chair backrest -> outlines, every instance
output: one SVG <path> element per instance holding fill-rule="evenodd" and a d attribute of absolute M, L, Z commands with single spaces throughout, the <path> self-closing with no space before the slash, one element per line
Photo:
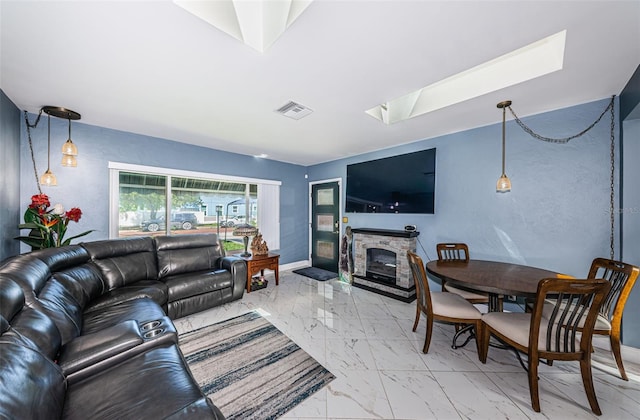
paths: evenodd
<path fill-rule="evenodd" d="M 614 319 L 621 321 L 622 314 L 627 300 L 638 276 L 640 272 L 640 269 L 636 266 L 613 260 L 601 258 L 597 258 L 593 260 L 588 276 L 590 278 L 602 278 L 611 282 L 611 288 L 605 299 L 603 304 L 600 309 L 600 314 L 611 322 Z"/>
<path fill-rule="evenodd" d="M 419 307 L 431 315 L 432 313 L 430 290 L 424 264 L 421 258 L 413 252 L 407 250 L 407 256 L 409 264 L 415 284 L 418 303 Z"/>
<path fill-rule="evenodd" d="M 548 278 L 540 281 L 538 285 L 536 300 L 532 313 L 529 342 L 531 348 L 543 351 L 561 353 L 583 353 L 591 351 L 591 343 L 594 327 L 598 312 L 610 287 L 609 281 L 602 279 L 576 279 Z"/>
<path fill-rule="evenodd" d="M 463 243 L 438 243 L 436 246 L 439 261 L 462 261 L 469 262 L 469 253 L 468 246 Z"/>

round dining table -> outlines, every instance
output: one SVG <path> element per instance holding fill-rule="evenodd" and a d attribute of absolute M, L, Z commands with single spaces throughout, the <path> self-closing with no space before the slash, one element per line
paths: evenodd
<path fill-rule="evenodd" d="M 487 292 L 489 296 L 489 311 L 502 311 L 500 296 L 518 296 L 530 298 L 535 298 L 539 281 L 546 278 L 572 278 L 572 276 L 539 268 L 511 263 L 480 260 L 458 261 L 441 261 L 436 260 L 426 263 L 427 272 L 457 287 L 474 291 Z"/>

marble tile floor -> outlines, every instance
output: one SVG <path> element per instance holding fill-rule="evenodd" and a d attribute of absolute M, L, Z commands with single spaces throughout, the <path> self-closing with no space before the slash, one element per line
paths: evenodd
<path fill-rule="evenodd" d="M 445 324 L 437 324 L 428 354 L 421 353 L 426 325 L 423 317 L 416 333 L 411 331 L 415 312 L 415 303 L 408 304 L 351 286 L 336 280 L 320 282 L 284 270 L 280 275 L 280 285 L 276 287 L 272 277 L 268 288 L 245 294 L 243 299 L 175 321 L 179 333 L 233 317 L 257 309 L 277 327 L 334 374 L 336 379 L 282 417 L 282 419 L 524 419 L 532 418 L 567 419 L 598 419 L 589 409 L 577 362 L 554 362 L 554 366 L 540 365 L 540 383 L 541 413 L 535 413 L 531 408 L 526 374 L 511 351 L 490 348 L 488 361 L 484 365 L 479 362 L 473 341 L 466 348 L 454 350 L 450 345 L 455 328 Z M 630 381 L 626 382 L 620 379 L 606 338 L 595 341 L 596 352 L 593 357 L 593 373 L 597 397 L 603 413 L 600 419 L 640 419 L 640 350 L 623 346 L 623 358 Z"/>

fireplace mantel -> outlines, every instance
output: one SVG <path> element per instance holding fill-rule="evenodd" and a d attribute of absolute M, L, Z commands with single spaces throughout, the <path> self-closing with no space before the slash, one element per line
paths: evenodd
<path fill-rule="evenodd" d="M 407 259 L 407 251 L 415 252 L 419 232 L 413 231 L 395 230 L 368 228 L 352 228 L 353 240 L 352 244 L 353 266 L 353 285 L 367 290 L 406 302 L 410 302 L 416 299 L 415 286 Z M 367 273 L 367 261 L 369 249 L 376 249 L 390 251 L 395 255 L 395 278 L 385 278 L 374 275 L 377 273 Z"/>
<path fill-rule="evenodd" d="M 416 237 L 421 233 L 416 231 L 394 230 L 381 229 L 369 228 L 352 228 L 352 233 L 357 233 L 373 235 L 382 236 L 400 237 L 409 238 Z"/>

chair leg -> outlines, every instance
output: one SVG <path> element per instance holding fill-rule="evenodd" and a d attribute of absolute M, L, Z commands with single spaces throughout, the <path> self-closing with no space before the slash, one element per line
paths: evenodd
<path fill-rule="evenodd" d="M 530 353 L 528 356 L 528 379 L 530 391 L 530 395 L 532 407 L 535 412 L 540 412 L 539 392 L 538 385 L 538 365 L 539 361 L 537 357 L 533 357 Z"/>
<path fill-rule="evenodd" d="M 591 408 L 593 413 L 597 415 L 601 415 L 602 414 L 597 400 L 593 383 L 592 373 L 591 368 L 591 360 L 590 355 L 584 359 L 580 361 L 580 368 L 583 382 L 586 394 Z"/>
<path fill-rule="evenodd" d="M 424 344 L 423 349 L 423 353 L 428 353 L 428 351 L 430 344 L 432 334 L 433 324 L 433 319 L 427 317 L 426 335 Z"/>
<path fill-rule="evenodd" d="M 610 336 L 610 343 L 612 352 L 622 379 L 628 382 L 628 378 L 624 368 L 621 354 L 620 337 L 616 334 L 612 333 Z"/>
<path fill-rule="evenodd" d="M 482 360 L 483 343 L 482 334 L 483 332 L 481 326 L 481 321 L 480 321 L 475 324 L 474 331 L 475 329 L 476 343 L 477 351 L 479 359 Z M 486 362 L 486 357 L 485 360 Z"/>
<path fill-rule="evenodd" d="M 490 338 L 491 335 L 485 323 L 481 323 L 479 331 L 479 335 L 477 339 L 479 343 L 481 342 L 482 344 L 479 350 L 479 354 L 480 360 L 483 364 L 486 364 L 488 353 Z"/>
<path fill-rule="evenodd" d="M 420 308 L 417 304 L 416 306 L 416 314 L 414 323 L 413 328 L 413 332 L 415 332 L 419 323 L 421 312 Z"/>

